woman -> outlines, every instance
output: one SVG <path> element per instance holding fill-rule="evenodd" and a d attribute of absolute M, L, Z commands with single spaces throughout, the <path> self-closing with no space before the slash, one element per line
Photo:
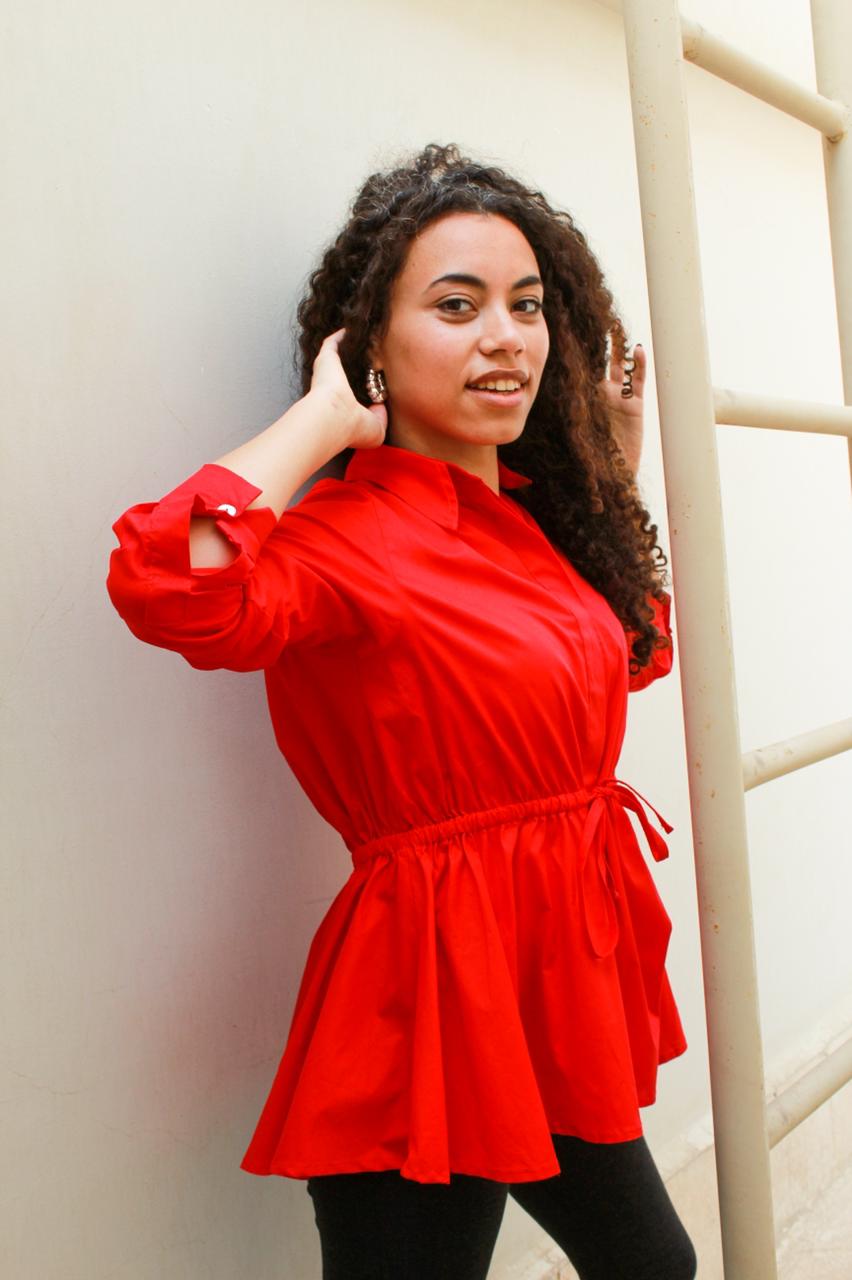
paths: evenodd
<path fill-rule="evenodd" d="M 670 598 L 658 572 L 666 561 L 636 487 L 645 361 L 637 348 L 628 374 L 624 331 L 594 256 L 570 217 L 507 174 L 433 143 L 401 166 L 366 179 L 345 226 L 314 272 L 298 312 L 303 397 L 267 430 L 201 469 L 158 502 L 135 505 L 118 520 L 107 586 L 114 605 L 138 638 L 178 652 L 196 669 L 263 670 L 277 742 L 309 799 L 345 840 L 354 868 L 312 938 L 283 1056 L 241 1168 L 308 1180 L 327 1279 L 383 1276 L 475 1280 L 486 1275 L 509 1192 L 567 1252 L 583 1280 L 693 1277 L 696 1256 L 646 1146 L 638 1108 L 654 1102 L 657 1066 L 687 1049 L 664 964 L 671 927 L 626 810 L 638 816 L 656 860 L 668 853 L 637 792 L 614 776 L 625 728 L 627 694 L 671 670 Z M 323 477 L 289 509 L 296 490 L 325 463 L 343 453 L 344 477 Z"/>

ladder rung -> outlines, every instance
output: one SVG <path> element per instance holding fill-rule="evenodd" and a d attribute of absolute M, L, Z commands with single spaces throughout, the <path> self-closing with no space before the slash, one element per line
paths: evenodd
<path fill-rule="evenodd" d="M 748 790 L 779 777 L 852 748 L 852 718 L 829 724 L 795 737 L 768 745 L 744 754 L 742 758 L 744 790 Z"/>
<path fill-rule="evenodd" d="M 852 406 L 780 398 L 713 387 L 715 422 L 724 424 L 835 435 L 852 438 Z"/>
<path fill-rule="evenodd" d="M 774 1146 L 794 1128 L 852 1079 L 852 1039 L 848 1039 L 801 1078 L 787 1088 L 767 1106 L 767 1126 L 769 1147 Z"/>
<path fill-rule="evenodd" d="M 849 127 L 849 110 L 843 103 L 833 100 L 805 87 L 712 33 L 697 22 L 681 14 L 680 18 L 684 57 L 696 65 L 820 131 L 831 141 L 838 141 Z"/>

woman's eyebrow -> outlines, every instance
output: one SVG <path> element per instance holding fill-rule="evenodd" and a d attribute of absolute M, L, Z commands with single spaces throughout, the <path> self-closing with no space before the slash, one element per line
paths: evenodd
<path fill-rule="evenodd" d="M 432 281 L 424 293 L 438 284 L 444 282 L 450 282 L 469 285 L 483 289 L 487 287 L 486 282 L 475 275 L 464 273 L 448 273 Z M 536 275 L 529 275 L 519 280 L 512 286 L 512 290 L 535 285 L 542 285 L 543 283 L 540 277 Z"/>

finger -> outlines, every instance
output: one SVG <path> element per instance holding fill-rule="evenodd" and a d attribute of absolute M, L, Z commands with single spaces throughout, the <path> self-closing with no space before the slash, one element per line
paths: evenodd
<path fill-rule="evenodd" d="M 345 332 L 345 327 L 327 335 L 322 342 L 315 358 L 314 363 L 324 358 L 327 353 L 334 352 L 336 356 L 339 350 L 339 346 Z"/>
<path fill-rule="evenodd" d="M 635 344 L 631 352 L 628 348 L 624 360 L 617 363 L 616 375 L 612 380 L 631 386 L 635 393 L 643 384 L 646 362 L 645 352 L 640 344 Z"/>
<path fill-rule="evenodd" d="M 631 394 L 631 382 L 633 365 L 628 348 L 623 358 L 614 358 L 610 374 L 610 380 L 611 384 L 610 391 L 613 397 L 617 394 L 616 387 L 622 399 Z"/>
<path fill-rule="evenodd" d="M 641 389 L 644 384 L 647 367 L 647 356 L 644 349 L 640 344 L 636 344 L 633 351 L 633 355 L 635 362 L 635 367 L 633 377 L 633 382 L 634 390 Z"/>

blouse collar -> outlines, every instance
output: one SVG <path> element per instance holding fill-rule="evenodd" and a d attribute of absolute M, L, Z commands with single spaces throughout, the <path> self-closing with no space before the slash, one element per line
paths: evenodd
<path fill-rule="evenodd" d="M 458 491 L 466 485 L 480 486 L 494 494 L 482 478 L 457 464 L 386 443 L 373 448 L 355 448 L 344 474 L 344 481 L 366 479 L 395 494 L 446 528 L 457 529 L 459 514 Z M 498 481 L 500 489 L 512 489 L 531 484 L 530 478 L 510 468 L 498 458 Z"/>

